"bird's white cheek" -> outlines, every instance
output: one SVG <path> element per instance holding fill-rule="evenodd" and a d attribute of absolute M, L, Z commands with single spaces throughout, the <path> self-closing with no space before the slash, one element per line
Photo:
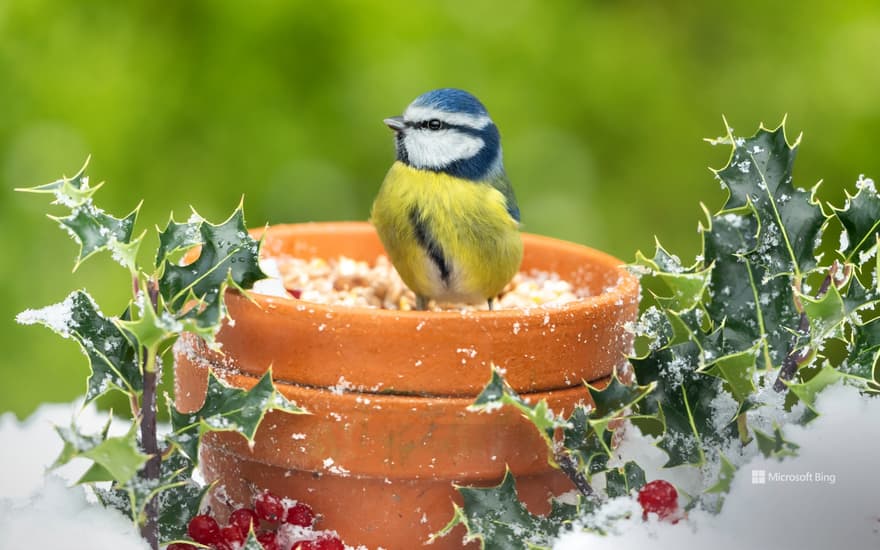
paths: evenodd
<path fill-rule="evenodd" d="M 406 135 L 404 141 L 410 163 L 419 168 L 442 168 L 456 161 L 473 157 L 483 148 L 485 142 L 480 138 L 452 130 L 443 131 L 415 131 Z"/>

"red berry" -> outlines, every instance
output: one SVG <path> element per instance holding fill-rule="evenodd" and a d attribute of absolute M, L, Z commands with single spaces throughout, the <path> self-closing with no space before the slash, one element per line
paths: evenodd
<path fill-rule="evenodd" d="M 345 546 L 338 537 L 326 533 L 321 535 L 318 539 L 300 542 L 295 544 L 291 550 L 344 550 Z"/>
<path fill-rule="evenodd" d="M 649 513 L 655 513 L 662 519 L 671 515 L 677 510 L 678 504 L 678 494 L 674 486 L 670 483 L 664 480 L 655 480 L 648 483 L 641 488 L 638 495 L 638 501 L 643 509 L 643 518 L 646 519 Z"/>
<path fill-rule="evenodd" d="M 167 546 L 166 550 L 198 550 L 198 547 L 191 544 L 185 543 L 173 543 Z"/>
<path fill-rule="evenodd" d="M 220 540 L 220 528 L 216 520 L 209 515 L 205 514 L 201 514 L 192 518 L 188 525 L 188 534 L 196 542 L 207 545 L 214 544 Z"/>
<path fill-rule="evenodd" d="M 345 546 L 339 538 L 335 536 L 325 534 L 320 537 L 317 541 L 317 550 L 345 550 Z"/>
<path fill-rule="evenodd" d="M 252 527 L 256 528 L 259 524 L 259 520 L 256 514 L 252 509 L 246 508 L 239 508 L 232 512 L 229 518 L 229 524 L 236 526 L 245 537 L 250 531 Z"/>
<path fill-rule="evenodd" d="M 262 546 L 266 550 L 280 550 L 279 546 L 276 539 L 276 533 L 271 531 L 265 531 L 257 534 L 257 540 Z"/>
<path fill-rule="evenodd" d="M 272 522 L 278 521 L 282 518 L 284 511 L 282 500 L 277 496 L 267 491 L 257 497 L 254 504 L 256 515 L 261 519 Z"/>
<path fill-rule="evenodd" d="M 222 540 L 230 545 L 240 544 L 244 542 L 246 538 L 246 533 L 243 533 L 237 525 L 229 525 L 222 528 L 220 532 L 221 538 Z"/>
<path fill-rule="evenodd" d="M 310 527 L 314 524 L 315 516 L 310 506 L 304 503 L 298 502 L 287 510 L 285 522 L 292 525 L 304 527 Z"/>

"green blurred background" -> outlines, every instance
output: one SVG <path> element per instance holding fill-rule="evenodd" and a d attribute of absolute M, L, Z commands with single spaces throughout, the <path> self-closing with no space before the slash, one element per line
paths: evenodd
<path fill-rule="evenodd" d="M 540 0 L 416 2 L 409 0 L 255 1 L 223 0 L 170 2 L 0 0 L 0 335 L 0 410 L 27 416 L 41 401 L 69 401 L 83 391 L 87 365 L 72 341 L 62 341 L 43 328 L 17 326 L 12 319 L 18 311 L 60 301 L 74 288 L 86 286 L 109 314 L 123 309 L 129 287 L 126 274 L 107 258 L 92 259 L 71 275 L 75 246 L 46 216 L 46 197 L 13 193 L 13 187 L 36 185 L 75 173 L 90 153 L 92 182 L 108 181 L 97 202 L 114 215 L 126 214 L 143 198 L 139 228 L 165 224 L 170 210 L 185 218 L 192 204 L 207 218 L 221 221 L 244 195 L 249 224 L 367 218 L 371 200 L 393 156 L 392 137 L 381 118 L 399 113 L 420 92 L 449 85 L 470 90 L 485 102 L 502 132 L 507 168 L 520 200 L 526 230 L 586 243 L 631 261 L 637 249 L 650 250 L 656 233 L 668 248 L 689 259 L 698 252 L 699 201 L 717 209 L 725 197 L 706 166 L 722 167 L 729 152 L 701 141 L 724 133 L 722 113 L 739 134 L 752 134 L 761 120 L 774 127 L 787 112 L 790 137 L 805 133 L 795 176 L 802 187 L 824 178 L 823 197 L 838 201 L 860 174 L 880 174 L 880 62 L 880 10 L 875 2 L 667 2 Z"/>

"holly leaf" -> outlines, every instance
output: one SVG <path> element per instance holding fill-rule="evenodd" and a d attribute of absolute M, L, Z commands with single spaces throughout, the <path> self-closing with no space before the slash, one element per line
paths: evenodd
<path fill-rule="evenodd" d="M 638 464 L 633 461 L 627 461 L 623 467 L 610 469 L 606 473 L 606 493 L 609 498 L 614 498 L 628 495 L 633 491 L 639 489 L 646 484 L 645 472 Z"/>
<path fill-rule="evenodd" d="M 700 371 L 718 378 L 727 384 L 731 394 L 739 403 L 743 403 L 755 392 L 756 388 L 754 381 L 755 377 L 755 358 L 758 351 L 758 344 L 742 352 L 729 354 L 712 361 L 700 369 Z"/>
<path fill-rule="evenodd" d="M 686 268 L 682 266 L 679 257 L 669 254 L 658 241 L 653 259 L 648 259 L 639 251 L 636 255 L 636 261 L 631 267 L 644 275 L 641 279 L 641 284 L 650 291 L 655 300 L 662 305 L 663 309 L 676 312 L 685 312 L 697 307 L 702 301 L 710 281 L 711 268 L 704 268 L 699 264 Z"/>
<path fill-rule="evenodd" d="M 145 289 L 138 293 L 135 305 L 140 314 L 137 319 L 125 319 L 117 320 L 116 324 L 124 331 L 131 334 L 142 347 L 155 349 L 163 342 L 176 336 L 184 330 L 183 325 L 166 312 L 159 313 L 153 303 L 149 290 Z"/>
<path fill-rule="evenodd" d="M 871 247 L 876 246 L 877 237 L 880 232 L 880 199 L 873 180 L 860 176 L 856 184 L 857 192 L 853 197 L 847 192 L 846 203 L 842 209 L 834 208 L 834 213 L 844 227 L 846 235 L 843 245 L 839 251 L 847 263 L 854 261 L 857 253 L 866 254 Z"/>
<path fill-rule="evenodd" d="M 849 347 L 847 360 L 841 367 L 842 371 L 849 375 L 863 379 L 868 382 L 880 386 L 880 371 L 878 371 L 878 359 L 880 359 L 880 317 L 863 325 L 854 325 L 852 341 Z"/>
<path fill-rule="evenodd" d="M 133 271 L 135 270 L 136 257 L 141 238 L 131 240 L 140 205 L 127 216 L 123 218 L 116 218 L 97 208 L 90 201 L 74 208 L 70 216 L 62 217 L 49 217 L 68 230 L 71 235 L 80 245 L 80 249 L 74 270 L 86 259 L 99 251 L 108 250 L 119 263 Z"/>
<path fill-rule="evenodd" d="M 198 461 L 198 446 L 201 435 L 209 431 L 223 431 L 240 433 L 252 445 L 258 428 L 268 411 L 278 411 L 293 414 L 308 414 L 305 410 L 297 406 L 279 393 L 272 382 L 270 369 L 249 391 L 228 385 L 216 376 L 213 371 L 209 371 L 208 384 L 204 403 L 199 410 L 191 414 L 182 413 L 171 407 L 171 417 L 173 432 L 168 438 L 176 445 L 193 461 Z"/>
<path fill-rule="evenodd" d="M 103 185 L 103 182 L 93 187 L 89 185 L 89 178 L 85 174 L 90 158 L 88 158 L 81 169 L 71 178 L 63 177 L 60 179 L 50 183 L 29 188 L 17 188 L 16 191 L 43 194 L 51 194 L 55 196 L 55 200 L 52 204 L 60 204 L 68 207 L 74 209 L 90 201 L 95 192 Z"/>
<path fill-rule="evenodd" d="M 109 488 L 97 491 L 100 500 L 107 506 L 111 506 L 121 511 L 139 525 L 143 525 L 146 520 L 146 505 L 156 498 L 158 505 L 159 529 L 160 539 L 165 542 L 177 539 L 185 534 L 188 520 L 197 513 L 202 499 L 210 487 L 198 485 L 192 478 L 194 463 L 174 448 L 170 448 L 163 454 L 158 478 L 147 483 L 140 477 L 134 477 L 126 482 L 113 482 Z"/>
<path fill-rule="evenodd" d="M 481 488 L 455 486 L 463 498 L 463 507 L 453 504 L 454 516 L 445 527 L 430 537 L 429 543 L 448 534 L 459 524 L 466 526 L 467 533 L 462 542 L 465 544 L 478 541 L 482 550 L 526 550 L 549 547 L 562 525 L 558 516 L 563 509 L 557 507 L 554 521 L 530 513 L 519 499 L 513 475 L 507 470 L 501 484 L 493 487 Z M 567 512 L 573 512 L 570 507 Z"/>
<path fill-rule="evenodd" d="M 489 413 L 499 409 L 506 405 L 513 406 L 528 420 L 535 426 L 547 445 L 550 453 L 548 460 L 551 464 L 556 464 L 553 457 L 554 441 L 554 434 L 558 428 L 565 428 L 569 424 L 564 420 L 559 418 L 550 410 L 546 401 L 542 399 L 534 405 L 528 403 L 517 395 L 515 391 L 508 385 L 497 368 L 493 365 L 490 380 L 475 400 L 468 408 L 468 410 Z"/>
<path fill-rule="evenodd" d="M 196 333 L 211 344 L 220 322 L 227 316 L 226 309 L 222 296 L 228 286 L 241 289 L 251 288 L 254 282 L 266 277 L 259 266 L 259 243 L 250 237 L 246 227 L 241 204 L 228 219 L 218 226 L 199 219 L 185 224 L 170 223 L 160 236 L 161 247 L 156 260 L 164 262 L 163 274 L 159 281 L 159 288 L 162 297 L 186 330 Z M 198 257 L 194 262 L 184 265 L 173 265 L 167 258 L 171 252 L 196 243 L 196 231 L 201 249 Z"/>
<path fill-rule="evenodd" d="M 567 420 L 568 426 L 563 429 L 563 447 L 568 454 L 573 455 L 589 477 L 597 473 L 605 471 L 611 454 L 613 432 L 606 430 L 599 432 L 590 424 L 590 415 L 588 406 L 576 406 Z"/>
<path fill-rule="evenodd" d="M 637 412 L 643 415 L 655 415 L 663 421 L 664 431 L 658 446 L 668 454 L 669 459 L 665 467 L 687 464 L 701 465 L 704 461 L 703 446 L 727 440 L 736 436 L 736 427 L 727 426 L 720 430 L 714 425 L 712 402 L 722 389 L 722 381 L 699 371 L 704 352 L 694 340 L 679 344 L 661 347 L 642 359 L 630 359 L 640 383 L 655 385 L 655 389 L 636 405 Z"/>
<path fill-rule="evenodd" d="M 97 485 L 93 485 L 92 489 L 100 503 L 106 508 L 110 508 L 115 509 L 131 520 L 135 521 L 134 511 L 128 493 L 115 486 L 107 488 Z"/>
<path fill-rule="evenodd" d="M 143 381 L 134 336 L 119 326 L 129 319 L 129 311 L 124 312 L 120 319 L 106 318 L 89 294 L 81 289 L 70 294 L 63 302 L 37 310 L 29 310 L 17 315 L 17 321 L 24 324 L 42 324 L 63 337 L 76 340 L 89 360 L 91 372 L 87 382 L 86 403 L 114 389 L 127 393 L 138 394 L 142 391 Z"/>
<path fill-rule="evenodd" d="M 181 538 L 186 535 L 189 520 L 199 513 L 201 504 L 210 486 L 197 483 L 192 478 L 194 463 L 180 452 L 174 452 L 169 457 L 164 459 L 162 465 L 164 483 L 167 488 L 158 494 L 158 514 L 159 536 L 160 542 L 170 542 Z"/>
<path fill-rule="evenodd" d="M 725 494 L 729 492 L 736 470 L 733 464 L 722 453 L 719 457 L 721 465 L 717 481 L 711 487 L 707 488 L 705 492 L 711 494 Z"/>
<path fill-rule="evenodd" d="M 203 239 L 201 231 L 201 225 L 206 222 L 194 211 L 190 221 L 183 223 L 177 223 L 172 216 L 167 224 L 165 229 L 159 232 L 159 236 L 160 242 L 157 251 L 157 255 L 155 263 L 157 268 L 163 265 L 174 253 L 187 250 L 203 243 Z"/>
<path fill-rule="evenodd" d="M 56 468 L 69 462 L 75 458 L 85 458 L 91 460 L 96 466 L 88 470 L 79 483 L 94 481 L 116 481 L 124 484 L 132 479 L 147 460 L 148 456 L 140 452 L 137 440 L 137 424 L 133 423 L 126 435 L 117 437 L 108 437 L 107 432 L 110 424 L 109 420 L 99 435 L 90 435 L 81 433 L 73 421 L 69 428 L 55 427 L 64 444 L 61 454 L 52 466 Z"/>
<path fill-rule="evenodd" d="M 734 146 L 727 166 L 715 172 L 730 194 L 723 210 L 728 211 L 750 206 L 759 221 L 758 244 L 754 259 L 766 271 L 773 274 L 790 273 L 796 276 L 816 265 L 814 251 L 816 241 L 825 222 L 825 217 L 813 194 L 793 186 L 792 179 L 793 166 L 800 137 L 790 146 L 786 140 L 784 123 L 771 131 L 761 126 L 754 136 L 746 139 L 735 138 L 729 128 L 726 143 Z"/>
<path fill-rule="evenodd" d="M 834 368 L 827 361 L 818 371 L 806 381 L 788 384 L 788 388 L 816 415 L 820 413 L 815 408 L 815 401 L 818 394 L 827 387 L 840 381 L 844 376 L 840 371 Z M 813 417 L 808 415 L 807 420 Z"/>
<path fill-rule="evenodd" d="M 625 412 L 647 396 L 653 391 L 656 384 L 652 383 L 642 386 L 631 384 L 625 384 L 620 381 L 617 371 L 614 371 L 607 385 L 603 387 L 593 386 L 587 383 L 587 387 L 595 406 L 590 410 L 590 418 L 595 421 L 600 420 L 609 420 L 622 417 Z"/>
<path fill-rule="evenodd" d="M 780 460 L 785 457 L 797 456 L 798 445 L 785 439 L 782 433 L 780 426 L 774 424 L 772 434 L 768 434 L 758 429 L 754 429 L 757 446 L 764 457 L 768 458 L 772 457 Z"/>

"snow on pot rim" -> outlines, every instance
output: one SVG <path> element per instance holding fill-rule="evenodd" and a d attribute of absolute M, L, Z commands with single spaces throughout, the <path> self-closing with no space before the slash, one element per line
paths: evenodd
<path fill-rule="evenodd" d="M 633 339 L 623 326 L 637 317 L 639 286 L 636 278 L 621 267 L 622 261 L 589 247 L 524 232 L 523 272 L 534 269 L 556 273 L 576 286 L 588 289 L 588 297 L 551 307 L 489 311 L 403 311 L 321 304 L 252 293 L 246 297 L 235 291 L 228 291 L 226 299 L 232 321 L 218 335 L 223 354 L 197 350 L 217 364 L 259 377 L 271 366 L 276 379 L 303 385 L 370 392 L 446 396 L 476 396 L 489 379 L 491 363 L 505 370 L 505 378 L 517 392 L 526 393 L 566 388 L 608 376 L 616 366 L 624 365 Z M 329 222 L 271 226 L 251 232 L 263 238 L 263 257 L 283 256 L 332 258 L 343 256 L 370 263 L 385 252 L 372 226 L 364 222 Z M 197 346 L 196 338 L 190 336 L 183 344 Z"/>

